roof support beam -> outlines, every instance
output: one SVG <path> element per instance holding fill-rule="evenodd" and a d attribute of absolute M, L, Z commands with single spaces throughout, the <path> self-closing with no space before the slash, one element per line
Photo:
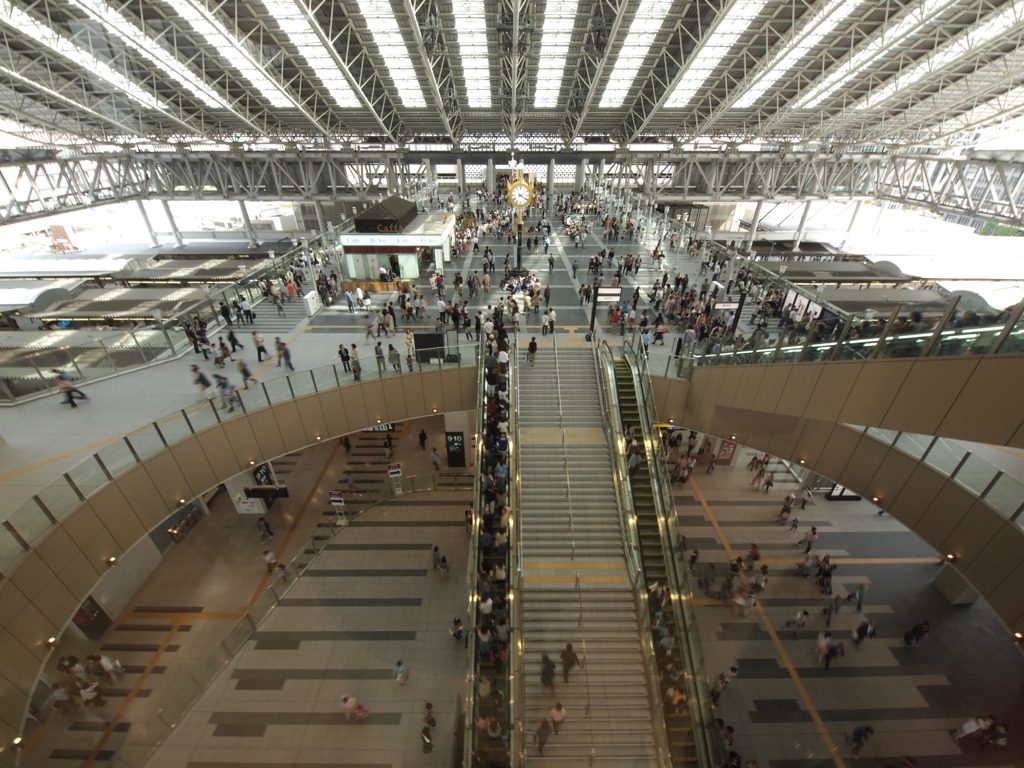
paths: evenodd
<path fill-rule="evenodd" d="M 503 128 L 511 143 L 514 151 L 516 139 L 523 130 L 525 122 L 525 112 L 529 104 L 528 63 L 533 48 L 534 26 L 534 0 L 500 0 L 497 23 L 500 57 L 500 90 L 499 97 Z"/>
<path fill-rule="evenodd" d="M 403 5 L 411 26 L 417 50 L 423 62 L 437 114 L 454 146 L 458 146 L 465 131 L 460 105 L 457 98 L 452 63 L 439 11 L 434 0 L 403 0 Z"/>

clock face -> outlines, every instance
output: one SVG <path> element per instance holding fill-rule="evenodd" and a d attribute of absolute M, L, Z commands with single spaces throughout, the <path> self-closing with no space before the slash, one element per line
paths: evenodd
<path fill-rule="evenodd" d="M 524 185 L 517 185 L 512 188 L 511 193 L 511 199 L 514 205 L 521 207 L 528 205 L 530 197 L 530 191 L 528 187 Z"/>

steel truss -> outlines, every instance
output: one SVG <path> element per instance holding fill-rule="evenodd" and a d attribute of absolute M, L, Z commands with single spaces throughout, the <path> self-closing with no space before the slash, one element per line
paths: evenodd
<path fill-rule="evenodd" d="M 4 224 L 102 204 L 140 199 L 304 201 L 342 199 L 369 200 L 403 188 L 407 195 L 431 186 L 433 169 L 461 157 L 457 152 L 416 152 L 414 163 L 403 153 L 238 151 L 219 153 L 100 153 L 62 158 L 44 153 L 10 153 L 0 158 L 0 193 L 6 198 L 0 212 L 0 223 Z M 944 158 L 922 154 L 704 153 L 677 152 L 657 154 L 618 153 L 603 168 L 603 183 L 628 185 L 656 202 L 858 199 L 882 199 L 926 208 L 938 212 L 989 220 L 1024 227 L 1024 161 Z M 481 161 L 476 155 L 465 155 L 465 163 Z M 558 162 L 572 162 L 570 154 L 558 157 Z M 597 174 L 599 162 L 589 167 Z"/>
<path fill-rule="evenodd" d="M 499 102 L 503 128 L 513 147 L 524 128 L 526 112 L 531 96 L 528 77 L 530 60 L 533 55 L 535 25 L 533 0 L 500 0 L 497 23 L 500 57 L 500 83 Z"/>

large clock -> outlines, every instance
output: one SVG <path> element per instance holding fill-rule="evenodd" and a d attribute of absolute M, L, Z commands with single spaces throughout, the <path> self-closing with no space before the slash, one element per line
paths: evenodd
<path fill-rule="evenodd" d="M 532 190 L 529 184 L 521 180 L 510 185 L 509 190 L 509 199 L 512 204 L 521 209 L 529 205 L 532 195 Z"/>

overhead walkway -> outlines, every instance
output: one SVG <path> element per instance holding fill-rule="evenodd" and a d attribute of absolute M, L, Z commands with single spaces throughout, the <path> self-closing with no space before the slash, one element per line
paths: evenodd
<path fill-rule="evenodd" d="M 520 365 L 518 445 L 522 487 L 518 534 L 521 547 L 522 587 L 522 626 L 526 679 L 522 721 L 529 736 L 558 701 L 570 713 L 566 724 L 544 749 L 544 760 L 567 766 L 621 763 L 659 765 L 657 749 L 659 723 L 651 721 L 649 689 L 638 628 L 647 618 L 638 616 L 625 558 L 615 488 L 610 471 L 611 456 L 595 405 L 599 402 L 598 383 L 592 352 L 588 349 L 556 349 L 543 347 L 534 367 Z M 542 654 L 548 654 L 555 663 L 569 642 L 583 660 L 584 669 L 571 669 L 567 684 L 558 669 L 553 690 L 546 689 L 540 681 Z M 537 747 L 527 745 L 527 754 L 537 755 Z"/>

